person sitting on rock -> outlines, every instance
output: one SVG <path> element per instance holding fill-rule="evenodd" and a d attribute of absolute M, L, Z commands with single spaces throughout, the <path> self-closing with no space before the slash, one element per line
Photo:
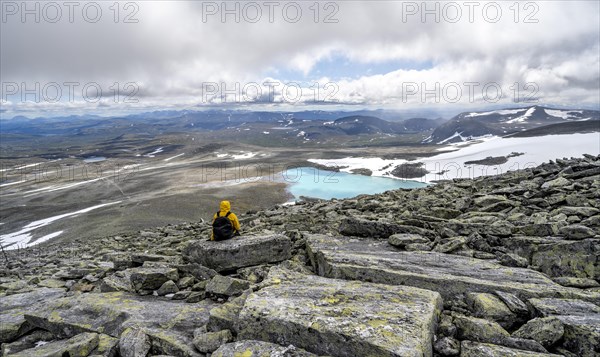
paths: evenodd
<path fill-rule="evenodd" d="M 229 201 L 224 200 L 220 202 L 220 209 L 213 217 L 211 240 L 219 241 L 229 239 L 235 236 L 240 236 L 240 224 L 238 220 L 236 215 L 230 211 L 231 206 Z"/>

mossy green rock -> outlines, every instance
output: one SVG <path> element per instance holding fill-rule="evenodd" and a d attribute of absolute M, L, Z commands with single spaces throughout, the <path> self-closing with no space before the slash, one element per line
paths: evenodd
<path fill-rule="evenodd" d="M 249 295 L 239 316 L 238 329 L 238 338 L 267 341 L 286 345 L 290 344 L 320 355 L 345 356 L 431 356 L 433 335 L 442 305 L 441 297 L 438 293 L 422 289 L 324 278 L 295 272 L 278 267 L 273 267 L 264 283 L 269 286 Z"/>
<path fill-rule="evenodd" d="M 214 357 L 270 357 L 274 356 L 297 357 L 318 357 L 316 355 L 296 347 L 290 346 L 285 347 L 275 344 L 267 342 L 250 340 L 241 341 L 225 344 L 219 347 L 211 356 Z"/>
<path fill-rule="evenodd" d="M 560 286 L 541 273 L 528 269 L 506 267 L 491 261 L 437 252 L 409 252 L 399 251 L 385 242 L 320 235 L 307 235 L 307 252 L 313 266 L 318 274 L 325 277 L 381 283 L 385 284 L 414 286 L 439 292 L 446 299 L 451 299 L 456 295 L 469 291 L 489 292 L 500 291 L 508 292 L 525 298 L 544 297 L 580 298 L 592 301 L 600 301 L 600 294 Z"/>
<path fill-rule="evenodd" d="M 200 240 L 189 243 L 183 250 L 183 256 L 186 261 L 190 263 L 195 263 L 219 271 L 232 270 L 250 266 L 279 262 L 291 258 L 291 241 L 287 236 L 277 234 L 276 235 L 256 236 L 240 236 L 224 241 L 212 241 Z"/>
<path fill-rule="evenodd" d="M 99 338 L 98 333 L 83 333 L 66 340 L 60 340 L 48 343 L 32 349 L 28 349 L 12 355 L 10 357 L 60 357 L 64 356 L 75 357 L 86 357 L 98 346 Z"/>

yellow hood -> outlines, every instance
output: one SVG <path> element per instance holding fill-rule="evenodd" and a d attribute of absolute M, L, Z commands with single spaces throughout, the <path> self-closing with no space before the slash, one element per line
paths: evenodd
<path fill-rule="evenodd" d="M 230 202 L 228 201 L 221 201 L 220 204 L 220 211 L 222 212 L 226 212 L 230 211 Z"/>

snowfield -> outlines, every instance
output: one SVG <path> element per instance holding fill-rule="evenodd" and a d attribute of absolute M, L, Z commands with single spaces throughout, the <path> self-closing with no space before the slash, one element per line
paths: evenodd
<path fill-rule="evenodd" d="M 444 149 L 459 148 L 454 151 L 442 153 L 432 157 L 415 160 L 409 163 L 421 162 L 430 173 L 414 180 L 428 183 L 440 180 L 459 178 L 470 178 L 494 175 L 525 168 L 533 167 L 557 158 L 570 157 L 580 157 L 584 154 L 600 155 L 600 133 L 580 134 L 552 135 L 539 137 L 513 138 L 490 137 L 470 145 L 463 143 L 459 145 L 446 145 Z M 389 173 L 396 166 L 410 161 L 404 160 L 387 160 L 379 158 L 350 157 L 341 159 L 330 160 L 322 159 L 310 159 L 309 161 L 323 165 L 345 167 L 340 171 L 349 172 L 354 169 L 365 168 L 372 170 L 374 176 L 394 177 Z M 489 166 L 485 165 L 465 165 L 465 162 L 484 159 L 490 156 L 495 157 L 509 155 L 514 152 L 523 153 L 523 155 L 509 158 L 505 164 Z"/>
<path fill-rule="evenodd" d="M 32 232 L 38 229 L 48 225 L 58 220 L 79 215 L 104 207 L 120 203 L 122 201 L 110 202 L 112 203 L 101 204 L 77 211 L 63 214 L 35 221 L 26 225 L 19 231 L 7 234 L 0 235 L 0 243 L 4 249 L 9 250 L 19 248 L 29 247 L 60 235 L 62 231 L 45 235 L 32 242 L 31 243 L 32 236 Z"/>

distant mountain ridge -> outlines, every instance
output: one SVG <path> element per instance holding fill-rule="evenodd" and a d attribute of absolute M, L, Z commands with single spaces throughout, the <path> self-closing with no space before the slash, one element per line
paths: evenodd
<path fill-rule="evenodd" d="M 539 106 L 531 106 L 533 107 L 506 109 L 483 112 L 464 112 L 437 127 L 423 143 L 431 143 L 444 144 L 464 141 L 479 137 L 493 135 L 506 135 L 541 127 L 549 125 L 594 120 L 600 120 L 600 111 L 592 110 L 556 109 Z M 577 126 L 569 126 L 573 130 L 577 130 Z"/>

